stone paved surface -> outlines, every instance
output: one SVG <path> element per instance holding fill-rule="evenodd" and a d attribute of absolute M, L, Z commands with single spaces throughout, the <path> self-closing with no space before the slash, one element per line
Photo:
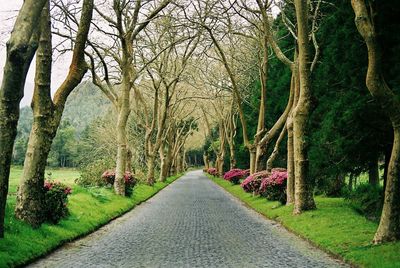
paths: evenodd
<path fill-rule="evenodd" d="M 189 173 L 165 189 L 148 201 L 94 233 L 84 238 L 68 244 L 45 258 L 31 265 L 31 267 L 247 267 L 338 267 L 344 265 L 290 233 L 271 221 L 267 220 L 243 205 L 203 175 L 201 171 L 194 171 Z"/>

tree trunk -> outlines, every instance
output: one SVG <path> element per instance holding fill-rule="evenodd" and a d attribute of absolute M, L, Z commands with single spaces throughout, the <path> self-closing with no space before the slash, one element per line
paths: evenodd
<path fill-rule="evenodd" d="M 114 189 L 117 194 L 124 196 L 125 194 L 125 184 L 124 177 L 126 168 L 127 156 L 127 145 L 126 128 L 127 120 L 129 116 L 130 111 L 128 107 L 122 107 L 119 112 L 117 126 L 117 140 L 118 146 L 117 150 L 116 171 L 115 179 L 114 184 Z"/>
<path fill-rule="evenodd" d="M 160 157 L 160 176 L 159 180 L 162 182 L 165 182 L 169 174 L 170 162 L 170 157 L 169 155 L 164 153 L 164 149 L 162 148 L 161 147 L 159 151 Z"/>
<path fill-rule="evenodd" d="M 256 149 L 255 147 L 251 147 L 249 150 L 250 156 L 250 174 L 252 174 L 256 172 Z"/>
<path fill-rule="evenodd" d="M 293 135 L 293 123 L 292 116 L 289 116 L 287 123 L 287 130 L 288 134 L 287 141 L 287 170 L 288 174 L 287 183 L 287 200 L 286 204 L 289 205 L 294 203 L 295 197 L 295 187 L 294 156 Z"/>
<path fill-rule="evenodd" d="M 175 162 L 175 166 L 176 168 L 174 176 L 175 175 L 176 175 L 182 172 L 182 160 L 181 158 L 182 156 L 180 152 L 178 152 L 176 156 Z"/>
<path fill-rule="evenodd" d="M 210 167 L 209 158 L 208 160 L 208 156 L 205 152 L 203 155 L 203 160 L 205 169 L 209 169 Z"/>
<path fill-rule="evenodd" d="M 274 147 L 273 151 L 267 161 L 267 170 L 270 171 L 272 170 L 274 163 L 279 154 L 279 147 L 286 134 L 286 126 L 284 126 L 278 138 Z"/>
<path fill-rule="evenodd" d="M 182 172 L 185 172 L 187 168 L 186 155 L 186 151 L 184 148 L 182 151 L 182 159 L 181 157 L 182 162 L 181 167 L 182 165 Z"/>
<path fill-rule="evenodd" d="M 394 130 L 394 140 L 392 152 L 389 166 L 388 170 L 388 174 L 385 191 L 384 205 L 383 208 L 379 226 L 377 231 L 374 237 L 374 243 L 380 243 L 390 241 L 396 241 L 400 239 L 400 126 Z"/>
<path fill-rule="evenodd" d="M 37 34 L 38 24 L 42 10 L 47 0 L 25 0 L 19 13 L 13 28 L 10 39 L 7 43 L 7 56 L 4 68 L 3 78 L 0 90 L 0 185 L 0 238 L 4 237 L 4 227 L 5 209 L 8 192 L 9 174 L 14 141 L 17 133 L 17 126 L 19 115 L 19 103 L 23 96 L 26 76 L 31 62 L 37 48 L 39 35 Z"/>
<path fill-rule="evenodd" d="M 358 30 L 365 41 L 368 49 L 368 67 L 366 81 L 366 85 L 374 99 L 379 103 L 390 119 L 392 124 L 394 135 L 394 140 L 388 170 L 383 209 L 378 229 L 374 237 L 374 243 L 379 243 L 391 241 L 395 241 L 400 239 L 400 101 L 389 87 L 386 82 L 383 75 L 382 66 L 383 62 L 381 49 L 375 28 L 374 17 L 370 15 L 375 13 L 371 5 L 367 8 L 365 0 L 352 0 L 351 3 L 356 16 L 355 21 Z"/>
<path fill-rule="evenodd" d="M 349 176 L 349 180 L 348 189 L 350 193 L 353 189 L 353 186 L 354 176 L 355 175 L 351 174 Z"/>
<path fill-rule="evenodd" d="M 148 155 L 147 158 L 147 172 L 146 181 L 148 185 L 154 185 L 155 181 L 155 156 L 153 155 Z"/>
<path fill-rule="evenodd" d="M 369 164 L 369 171 L 368 169 L 369 175 L 369 184 L 376 186 L 379 184 L 379 168 L 378 157 L 375 157 Z"/>
<path fill-rule="evenodd" d="M 37 55 L 37 62 L 34 94 L 32 104 L 34 120 L 30 135 L 29 142 L 24 165 L 23 176 L 20 183 L 15 210 L 16 217 L 24 221 L 33 226 L 39 226 L 45 219 L 42 215 L 44 192 L 43 194 L 44 174 L 48 155 L 54 138 L 61 120 L 65 104 L 69 95 L 81 81 L 87 70 L 86 63 L 84 57 L 84 50 L 91 22 L 93 7 L 93 0 L 85 0 L 83 3 L 82 14 L 74 47 L 72 60 L 69 72 L 63 83 L 56 91 L 53 104 L 51 96 L 51 72 L 52 52 L 50 19 L 49 8 L 44 8 L 42 15 L 40 44 Z M 60 162 L 61 166 L 65 167 L 67 163 L 66 157 L 61 155 Z"/>
<path fill-rule="evenodd" d="M 53 104 L 51 98 L 51 78 L 52 50 L 49 3 L 47 3 L 43 10 L 40 25 L 40 40 L 39 47 L 37 51 L 35 83 L 34 94 L 32 104 L 34 118 L 26 154 L 25 159 L 23 173 L 18 192 L 15 210 L 15 214 L 17 218 L 26 222 L 32 226 L 37 227 L 45 220 L 43 213 L 44 191 L 44 178 L 48 155 L 51 148 L 52 141 L 55 136 L 57 128 L 53 123 Z"/>
<path fill-rule="evenodd" d="M 223 175 L 224 171 L 224 154 L 218 154 L 216 161 L 216 165 L 218 174 L 221 176 Z"/>
<path fill-rule="evenodd" d="M 132 172 L 132 152 L 128 147 L 127 152 L 127 158 L 126 167 L 126 171 L 131 172 Z"/>
<path fill-rule="evenodd" d="M 385 150 L 385 158 L 383 178 L 383 188 L 385 192 L 387 182 L 388 172 L 390 162 L 391 154 L 391 148 Z"/>
<path fill-rule="evenodd" d="M 294 204 L 295 196 L 295 174 L 294 157 L 294 153 L 293 122 L 293 111 L 297 104 L 299 96 L 299 88 L 300 88 L 298 75 L 297 58 L 297 52 L 295 52 L 295 58 L 294 63 L 292 69 L 291 87 L 291 91 L 293 95 L 293 99 L 292 106 L 288 115 L 286 123 L 287 135 L 287 170 L 288 174 L 287 183 L 287 205 Z"/>
<path fill-rule="evenodd" d="M 308 123 L 310 114 L 311 104 L 310 62 L 309 49 L 308 16 L 308 0 L 294 0 L 295 5 L 297 22 L 299 55 L 299 67 L 300 93 L 298 102 L 294 112 L 293 123 L 294 153 L 295 175 L 295 202 L 294 213 L 299 214 L 307 210 L 311 210 L 316 208 L 313 196 L 313 188 L 311 179 L 309 176 L 309 165 L 307 140 L 309 136 Z"/>
<path fill-rule="evenodd" d="M 237 164 L 236 162 L 236 158 L 235 151 L 233 146 L 230 146 L 230 169 L 235 169 Z"/>

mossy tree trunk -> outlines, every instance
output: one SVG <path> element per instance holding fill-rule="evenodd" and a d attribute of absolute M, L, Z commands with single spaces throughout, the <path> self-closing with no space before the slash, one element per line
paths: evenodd
<path fill-rule="evenodd" d="M 8 192 L 9 174 L 14 142 L 17 132 L 17 124 L 19 116 L 19 103 L 23 96 L 26 76 L 33 57 L 38 46 L 39 33 L 37 31 L 41 13 L 47 0 L 25 0 L 15 22 L 11 36 L 7 43 L 6 60 L 4 70 L 3 78 L 0 90 L 0 185 L 0 238 L 4 237 L 4 227 L 5 209 Z"/>
<path fill-rule="evenodd" d="M 291 110 L 290 110 L 286 124 L 287 132 L 287 171 L 288 175 L 287 182 L 287 205 L 294 204 L 295 196 L 295 172 L 294 157 L 294 153 L 293 122 L 293 112 L 294 108 L 297 104 L 299 95 L 299 82 L 297 65 L 296 58 L 292 73 L 291 88 L 293 96 L 293 102 Z"/>
<path fill-rule="evenodd" d="M 308 128 L 308 123 L 310 115 L 311 105 L 310 57 L 309 34 L 308 17 L 309 19 L 309 4 L 307 0 L 294 0 L 295 4 L 298 36 L 298 42 L 299 56 L 298 54 L 299 68 L 300 93 L 298 102 L 294 110 L 293 119 L 293 134 L 295 178 L 295 202 L 294 213 L 299 214 L 305 211 L 315 209 L 316 207 L 313 195 L 313 187 L 309 172 L 308 147 L 307 140 L 310 134 Z"/>
<path fill-rule="evenodd" d="M 33 123 L 26 153 L 22 178 L 17 197 L 17 201 L 15 211 L 16 217 L 26 222 L 35 227 L 40 225 L 44 220 L 43 213 L 44 191 L 43 187 L 44 183 L 44 176 L 47 159 L 55 133 L 52 121 L 54 113 L 53 104 L 51 98 L 51 79 L 52 49 L 49 2 L 47 2 L 43 10 L 40 25 L 40 39 L 36 59 L 36 66 L 35 85 L 32 103 L 33 115 Z"/>
<path fill-rule="evenodd" d="M 16 217 L 24 221 L 33 226 L 38 226 L 45 220 L 42 216 L 44 194 L 43 190 L 45 169 L 49 152 L 54 138 L 61 120 L 65 104 L 69 95 L 81 81 L 87 70 L 87 67 L 84 56 L 84 51 L 90 27 L 93 10 L 93 0 L 84 0 L 82 8 L 82 13 L 73 51 L 73 55 L 69 72 L 66 78 L 62 84 L 57 90 L 54 97 L 54 102 L 51 98 L 51 68 L 52 54 L 50 18 L 49 7 L 45 8 L 42 15 L 40 44 L 37 56 L 37 66 L 36 70 L 34 94 L 32 104 L 34 118 L 25 159 L 24 168 L 18 192 L 17 201 L 15 209 Z"/>

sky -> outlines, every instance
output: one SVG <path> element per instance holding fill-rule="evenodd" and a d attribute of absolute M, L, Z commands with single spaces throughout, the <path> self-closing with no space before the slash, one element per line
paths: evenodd
<path fill-rule="evenodd" d="M 9 37 L 18 12 L 22 5 L 23 0 L 0 0 L 0 81 L 2 81 L 3 73 L 4 66 L 6 58 L 6 49 L 5 44 Z M 56 92 L 55 91 L 64 79 L 68 71 L 69 65 L 68 55 L 53 62 L 52 83 L 52 93 Z M 33 93 L 34 82 L 35 68 L 35 59 L 33 59 L 26 81 L 24 95 L 20 105 L 21 107 L 25 106 L 30 105 Z"/>

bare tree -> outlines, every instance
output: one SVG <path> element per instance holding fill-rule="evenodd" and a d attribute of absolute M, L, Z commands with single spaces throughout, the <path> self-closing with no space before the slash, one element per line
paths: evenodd
<path fill-rule="evenodd" d="M 114 185 L 115 192 L 120 195 L 124 195 L 125 191 L 124 174 L 126 170 L 127 146 L 127 136 L 126 129 L 128 118 L 131 112 L 130 101 L 131 91 L 135 87 L 135 83 L 144 68 L 136 65 L 134 61 L 135 57 L 135 50 L 134 43 L 138 36 L 148 25 L 172 1 L 166 0 L 159 2 L 152 2 L 155 6 L 150 8 L 148 2 L 137 1 L 134 3 L 130 1 L 120 0 L 114 0 L 111 9 L 108 7 L 96 7 L 95 9 L 98 16 L 101 20 L 100 25 L 109 25 L 108 29 L 97 26 L 98 34 L 109 40 L 109 44 L 96 44 L 95 40 L 91 40 L 92 53 L 87 53 L 91 57 L 92 67 L 92 73 L 93 81 L 111 101 L 118 112 L 117 124 L 116 125 L 118 146 L 117 150 L 116 169 L 116 175 Z M 103 75 L 103 79 L 97 74 L 96 61 L 101 65 Z M 114 70 L 116 73 L 116 77 L 111 76 Z M 111 67 L 108 61 L 112 62 Z"/>

